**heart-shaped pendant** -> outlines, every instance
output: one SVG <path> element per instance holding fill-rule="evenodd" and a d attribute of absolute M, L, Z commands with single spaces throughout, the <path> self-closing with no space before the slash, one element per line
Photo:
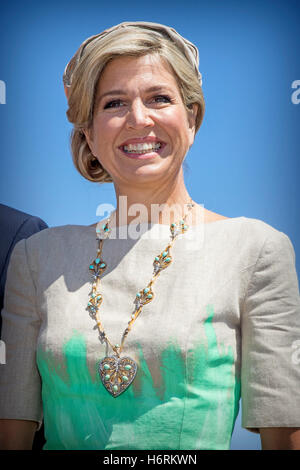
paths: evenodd
<path fill-rule="evenodd" d="M 103 384 L 106 389 L 113 397 L 117 397 L 122 393 L 130 386 L 134 379 L 136 375 L 137 369 L 137 364 L 132 359 L 128 357 L 109 356 L 100 361 L 99 368 L 99 372 L 101 380 Z"/>

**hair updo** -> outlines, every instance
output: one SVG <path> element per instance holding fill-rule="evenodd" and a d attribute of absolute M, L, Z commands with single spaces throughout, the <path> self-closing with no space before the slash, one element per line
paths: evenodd
<path fill-rule="evenodd" d="M 140 57 L 149 54 L 157 54 L 171 66 L 179 88 L 183 102 L 188 110 L 194 104 L 198 105 L 195 127 L 195 133 L 200 129 L 203 118 L 205 107 L 202 89 L 197 72 L 193 66 L 173 41 L 159 32 L 140 26 L 127 26 L 112 31 L 109 35 L 85 41 L 78 50 L 67 66 L 65 72 L 71 73 L 72 79 L 67 89 L 69 107 L 66 113 L 69 121 L 74 125 L 70 135 L 72 157 L 75 167 L 83 177 L 93 182 L 104 183 L 113 181 L 110 175 L 102 166 L 96 157 L 92 154 L 83 130 L 91 127 L 93 122 L 94 106 L 98 83 L 105 66 L 112 60 L 123 56 Z"/>

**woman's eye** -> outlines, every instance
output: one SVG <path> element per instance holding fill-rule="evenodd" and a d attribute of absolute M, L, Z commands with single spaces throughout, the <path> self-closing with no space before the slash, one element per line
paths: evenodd
<path fill-rule="evenodd" d="M 154 98 L 155 102 L 160 103 L 164 103 L 169 102 L 170 104 L 171 100 L 170 97 L 166 95 L 159 95 Z"/>
<path fill-rule="evenodd" d="M 118 108 L 118 107 L 122 106 L 122 101 L 118 99 L 119 100 L 114 100 L 107 103 L 104 107 L 104 109 L 114 108 Z"/>

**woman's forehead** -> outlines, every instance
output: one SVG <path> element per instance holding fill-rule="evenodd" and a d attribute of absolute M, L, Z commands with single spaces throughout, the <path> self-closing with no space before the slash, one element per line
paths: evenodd
<path fill-rule="evenodd" d="M 106 89 L 110 89 L 115 88 L 116 84 L 125 87 L 129 86 L 138 82 L 141 86 L 151 84 L 154 86 L 160 83 L 161 85 L 165 84 L 171 86 L 176 85 L 176 79 L 170 65 L 162 58 L 156 54 L 150 54 L 138 57 L 131 57 L 127 56 L 115 58 L 108 63 L 101 75 L 98 85 L 99 92 L 106 92 Z"/>

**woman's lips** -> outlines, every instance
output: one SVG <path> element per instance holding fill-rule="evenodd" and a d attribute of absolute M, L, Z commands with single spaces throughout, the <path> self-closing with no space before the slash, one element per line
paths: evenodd
<path fill-rule="evenodd" d="M 140 160 L 144 160 L 154 158 L 161 153 L 166 144 L 156 138 L 150 137 L 144 139 L 131 139 L 127 141 L 118 148 L 127 157 L 136 159 Z"/>

